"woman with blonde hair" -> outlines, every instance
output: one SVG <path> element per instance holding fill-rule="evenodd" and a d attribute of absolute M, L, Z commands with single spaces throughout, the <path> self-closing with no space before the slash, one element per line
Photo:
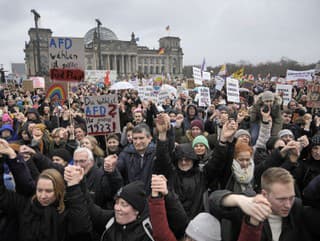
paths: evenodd
<path fill-rule="evenodd" d="M 98 144 L 98 142 L 95 137 L 87 135 L 80 141 L 80 146 L 82 147 L 86 147 L 91 150 L 94 156 L 95 163 L 100 167 L 103 166 L 103 159 L 105 155 L 104 151 L 101 148 Z"/>
<path fill-rule="evenodd" d="M 88 236 L 91 230 L 90 222 L 90 218 L 86 209 L 84 196 L 82 195 L 79 183 L 82 179 L 84 170 L 75 166 L 70 166 L 65 168 L 65 174 L 68 178 L 66 188 L 62 176 L 56 169 L 46 169 L 40 174 L 36 184 L 36 192 L 29 202 L 27 198 L 15 192 L 6 190 L 2 177 L 0 180 L 0 209 L 6 210 L 8 217 L 15 217 L 18 221 L 18 234 L 19 240 L 31 241 L 36 240 L 61 241 L 71 240 L 72 238 Z M 0 160 L 0 174 L 4 173 L 2 162 L 5 158 L 9 158 L 9 161 L 14 161 L 17 157 L 16 153 L 5 140 L 0 139 L 0 153 L 2 156 Z"/>

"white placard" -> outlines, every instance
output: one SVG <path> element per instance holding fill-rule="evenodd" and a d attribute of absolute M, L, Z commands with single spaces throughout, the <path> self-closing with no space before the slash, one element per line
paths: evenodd
<path fill-rule="evenodd" d="M 90 83 L 104 83 L 105 78 L 106 76 L 107 70 L 85 70 L 85 81 L 86 81 Z M 116 81 L 117 75 L 116 71 L 114 70 L 110 70 L 110 82 L 113 83 Z"/>
<path fill-rule="evenodd" d="M 120 133 L 120 126 L 118 106 L 118 99 L 116 94 L 109 94 L 111 95 L 93 96 L 85 96 L 84 99 L 87 128 L 88 135 L 104 135 L 112 133 Z"/>
<path fill-rule="evenodd" d="M 225 84 L 225 79 L 219 76 L 215 76 L 215 84 L 216 82 L 215 89 L 216 89 L 220 91 L 221 91 L 223 87 Z"/>
<path fill-rule="evenodd" d="M 211 76 L 210 72 L 202 72 L 202 79 L 205 80 L 211 80 Z"/>
<path fill-rule="evenodd" d="M 287 70 L 286 77 L 286 79 L 287 81 L 303 79 L 310 81 L 312 81 L 313 78 L 315 74 L 315 70 L 314 69 L 302 71 Z"/>
<path fill-rule="evenodd" d="M 194 83 L 197 85 L 202 85 L 202 82 L 201 69 L 197 68 L 198 67 L 193 67 L 193 73 Z"/>
<path fill-rule="evenodd" d="M 276 93 L 278 94 L 282 92 L 283 94 L 282 98 L 283 100 L 283 104 L 286 105 L 287 105 L 292 98 L 292 85 L 288 85 L 278 84 L 276 86 Z"/>
<path fill-rule="evenodd" d="M 228 102 L 240 103 L 239 85 L 239 81 L 236 79 L 235 79 L 228 77 L 226 80 L 227 98 Z"/>
<path fill-rule="evenodd" d="M 198 101 L 198 105 L 202 107 L 206 107 L 210 105 L 211 102 L 210 97 L 210 91 L 208 87 L 198 87 L 198 92 L 199 96 Z"/>

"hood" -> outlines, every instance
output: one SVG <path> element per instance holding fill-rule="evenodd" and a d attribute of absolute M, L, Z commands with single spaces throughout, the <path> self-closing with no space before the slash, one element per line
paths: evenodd
<path fill-rule="evenodd" d="M 176 147 L 175 156 L 175 165 L 181 158 L 185 157 L 194 161 L 194 166 L 196 166 L 199 160 L 192 147 L 191 143 L 186 143 L 184 144 L 180 144 L 180 145 Z"/>
<path fill-rule="evenodd" d="M 9 130 L 11 133 L 12 134 L 14 130 L 13 129 L 11 125 L 10 124 L 7 124 L 3 125 L 0 129 L 0 133 L 2 133 L 2 131 L 7 130 Z"/>
<path fill-rule="evenodd" d="M 196 105 L 192 104 L 189 104 L 187 107 L 186 112 L 186 116 L 189 117 L 189 113 L 188 115 L 190 107 L 194 107 L 195 109 L 195 117 L 197 117 L 198 113 L 198 109 Z"/>

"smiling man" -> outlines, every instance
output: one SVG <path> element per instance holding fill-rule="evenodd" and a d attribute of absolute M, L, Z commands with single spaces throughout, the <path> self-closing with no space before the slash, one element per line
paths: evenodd
<path fill-rule="evenodd" d="M 133 143 L 125 148 L 120 154 L 117 161 L 117 168 L 121 173 L 123 177 L 125 184 L 133 182 L 138 180 L 142 181 L 145 185 L 145 189 L 149 194 L 151 190 L 151 178 L 155 155 L 155 145 L 151 142 L 152 138 L 149 127 L 143 123 L 134 127 L 132 133 Z"/>

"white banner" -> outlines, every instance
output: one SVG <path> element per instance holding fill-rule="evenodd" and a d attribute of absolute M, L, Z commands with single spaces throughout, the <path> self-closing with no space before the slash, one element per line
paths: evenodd
<path fill-rule="evenodd" d="M 106 76 L 107 70 L 85 70 L 85 81 L 86 81 L 90 83 L 104 83 L 105 78 Z M 116 71 L 114 70 L 110 70 L 110 82 L 113 83 L 116 81 L 117 75 Z"/>
<path fill-rule="evenodd" d="M 276 86 L 276 93 L 278 94 L 283 93 L 282 100 L 283 98 L 283 104 L 286 105 L 287 105 L 292 98 L 292 85 L 288 85 L 278 84 Z"/>
<path fill-rule="evenodd" d="M 235 79 L 228 77 L 226 80 L 227 97 L 227 101 L 230 102 L 240 103 L 239 85 L 239 81 L 236 79 Z"/>
<path fill-rule="evenodd" d="M 84 99 L 85 109 L 87 128 L 87 135 L 104 135 L 112 133 L 120 133 L 120 126 L 118 106 L 118 99 L 116 94 L 109 94 L 111 95 L 95 96 L 85 96 Z"/>
<path fill-rule="evenodd" d="M 312 80 L 315 74 L 315 70 L 313 68 L 312 70 L 298 71 L 291 70 L 287 70 L 286 76 L 286 80 L 288 81 L 295 80 L 304 79 L 309 81 L 313 81 Z"/>
<path fill-rule="evenodd" d="M 202 79 L 205 80 L 211 80 L 211 76 L 210 72 L 202 72 Z"/>
<path fill-rule="evenodd" d="M 202 107 L 206 107 L 210 105 L 211 103 L 210 96 L 210 92 L 208 87 L 198 87 L 199 98 L 198 101 L 198 105 Z"/>

